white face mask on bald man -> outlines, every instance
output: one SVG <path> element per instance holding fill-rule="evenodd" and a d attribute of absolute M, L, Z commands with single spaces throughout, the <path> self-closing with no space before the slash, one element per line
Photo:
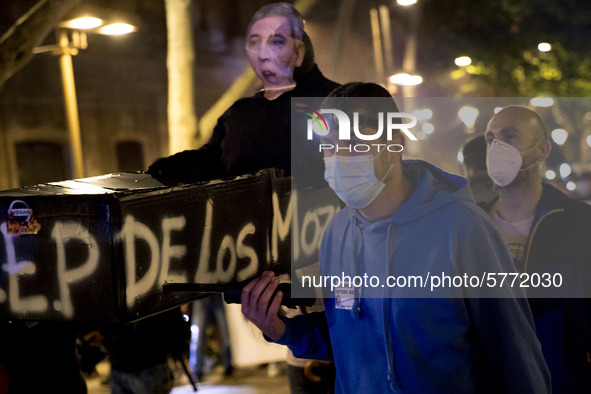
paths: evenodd
<path fill-rule="evenodd" d="M 487 150 L 486 162 L 488 174 L 495 184 L 501 187 L 505 187 L 513 182 L 520 171 L 524 171 L 539 163 L 537 160 L 532 164 L 524 168 L 521 168 L 523 161 L 522 154 L 533 149 L 538 145 L 539 141 L 529 148 L 523 151 L 519 151 L 516 147 L 500 140 L 493 139 Z"/>

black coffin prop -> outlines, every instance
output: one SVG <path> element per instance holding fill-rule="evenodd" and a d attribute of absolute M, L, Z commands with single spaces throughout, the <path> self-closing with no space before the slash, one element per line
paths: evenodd
<path fill-rule="evenodd" d="M 290 189 L 290 178 L 276 178 L 274 170 L 263 170 L 256 174 L 205 183 L 168 187 L 146 174 L 124 173 L 39 185 L 0 192 L 0 319 L 17 319 L 100 322 L 133 321 L 177 306 L 195 298 L 195 294 L 162 292 L 162 283 L 226 283 L 246 280 L 269 268 L 277 272 L 290 272 L 292 241 L 291 237 L 292 203 L 299 208 L 293 217 L 311 217 L 298 203 Z M 297 228 L 302 246 L 294 244 L 295 253 L 294 264 L 305 265 L 317 261 L 317 251 L 322 229 L 338 208 L 338 202 L 331 193 L 318 194 L 317 189 L 312 198 L 329 207 L 321 218 Z"/>

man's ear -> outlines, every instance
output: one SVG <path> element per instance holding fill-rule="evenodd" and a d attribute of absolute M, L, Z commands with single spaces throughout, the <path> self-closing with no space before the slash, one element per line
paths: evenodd
<path fill-rule="evenodd" d="M 299 41 L 299 43 L 296 49 L 296 52 L 297 56 L 295 61 L 294 64 L 295 67 L 300 67 L 303 63 L 304 58 L 305 54 L 305 46 L 303 41 Z"/>
<path fill-rule="evenodd" d="M 392 140 L 387 141 L 387 145 L 396 145 L 390 149 L 395 152 L 389 152 L 390 163 L 394 163 L 401 160 L 404 148 L 406 143 L 406 139 L 402 133 L 398 132 L 392 136 Z"/>
<path fill-rule="evenodd" d="M 541 145 L 541 149 L 540 149 L 542 157 L 540 157 L 540 161 L 542 161 L 543 162 L 549 155 L 552 148 L 550 143 L 549 140 L 545 139 L 542 143 Z"/>

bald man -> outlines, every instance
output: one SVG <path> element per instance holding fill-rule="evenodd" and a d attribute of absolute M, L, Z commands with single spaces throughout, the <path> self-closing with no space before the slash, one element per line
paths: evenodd
<path fill-rule="evenodd" d="M 537 113 L 525 107 L 511 106 L 503 109 L 489 121 L 486 132 L 487 148 L 487 170 L 495 185 L 499 197 L 485 207 L 508 246 L 518 271 L 527 274 L 560 273 L 564 277 L 563 293 L 574 298 L 543 298 L 552 290 L 533 286 L 533 280 L 527 292 L 535 323 L 538 338 L 551 373 L 553 393 L 591 393 L 591 305 L 586 293 L 591 284 L 591 207 L 584 203 L 571 199 L 552 186 L 542 182 L 541 165 L 550 153 L 551 148 L 543 121 Z"/>

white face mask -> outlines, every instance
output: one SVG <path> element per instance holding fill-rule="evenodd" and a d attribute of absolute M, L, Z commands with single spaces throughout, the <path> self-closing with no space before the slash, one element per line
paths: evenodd
<path fill-rule="evenodd" d="M 349 156 L 335 155 L 324 158 L 325 166 L 325 179 L 331 188 L 339 197 L 345 203 L 356 209 L 362 209 L 368 206 L 379 194 L 385 186 L 383 182 L 377 179 L 374 172 L 374 161 L 378 156 L 369 155 Z"/>
<path fill-rule="evenodd" d="M 487 151 L 486 162 L 488 174 L 495 184 L 499 186 L 504 187 L 512 183 L 515 179 L 520 171 L 526 170 L 537 164 L 537 161 L 527 167 L 522 169 L 523 159 L 521 154 L 535 148 L 537 144 L 521 152 L 515 147 L 505 142 L 493 139 Z"/>

